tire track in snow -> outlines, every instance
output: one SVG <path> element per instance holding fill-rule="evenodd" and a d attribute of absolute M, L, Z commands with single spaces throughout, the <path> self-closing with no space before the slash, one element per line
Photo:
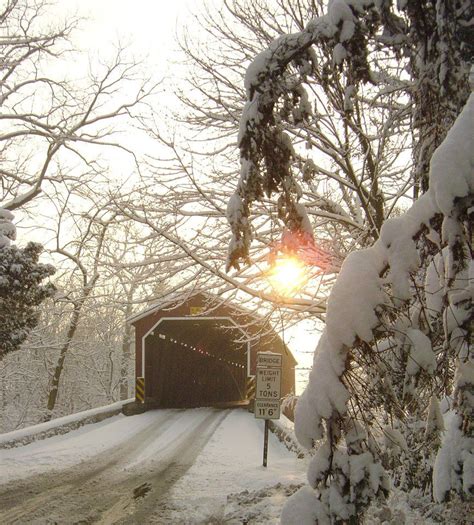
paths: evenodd
<path fill-rule="evenodd" d="M 142 499 L 133 498 L 133 490 L 137 488 L 138 478 L 133 482 L 133 489 L 130 481 L 123 486 L 124 493 L 111 508 L 104 513 L 98 523 L 104 525 L 120 524 L 125 525 L 135 525 L 139 523 L 159 523 L 160 507 L 164 502 L 169 491 L 189 469 L 193 465 L 199 454 L 208 442 L 214 433 L 230 412 L 216 410 L 201 421 L 193 430 L 185 435 L 178 441 L 166 447 L 170 449 L 165 457 L 158 461 L 154 469 L 145 475 L 140 476 L 139 480 L 150 489 Z"/>
<path fill-rule="evenodd" d="M 200 414 L 182 410 L 157 411 L 157 417 L 146 427 L 130 437 L 124 444 L 63 471 L 37 475 L 27 479 L 9 483 L 5 491 L 0 488 L 0 524 L 27 523 L 94 523 L 101 520 L 101 513 L 113 508 L 107 515 L 118 517 L 117 512 L 129 512 L 149 498 L 133 498 L 134 492 L 142 478 L 150 479 L 154 494 L 168 490 L 167 484 L 174 484 L 186 471 L 228 412 L 204 411 Z M 173 442 L 165 441 L 157 452 L 165 455 L 159 463 L 151 459 L 145 473 L 137 460 L 143 452 L 150 448 L 153 453 L 153 446 L 168 434 L 173 435 L 173 426 L 182 426 L 185 433 Z M 192 419 L 188 425 L 184 424 L 187 419 Z"/>
<path fill-rule="evenodd" d="M 11 482 L 7 486 L 6 490 L 0 489 L 0 523 L 23 523 L 22 518 L 30 516 L 34 521 L 39 509 L 46 506 L 50 509 L 55 507 L 58 502 L 69 496 L 74 497 L 78 486 L 82 487 L 90 483 L 97 485 L 95 478 L 99 478 L 103 473 L 119 464 L 123 457 L 127 457 L 143 444 L 164 433 L 170 423 L 180 416 L 179 411 L 157 412 L 157 416 L 144 428 L 132 436 L 129 440 L 115 448 L 105 451 L 71 467 L 58 471 L 33 476 L 29 478 Z"/>

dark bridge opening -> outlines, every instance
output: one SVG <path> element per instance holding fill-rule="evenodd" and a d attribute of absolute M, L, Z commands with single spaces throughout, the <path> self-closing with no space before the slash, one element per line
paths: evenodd
<path fill-rule="evenodd" d="M 243 401 L 246 397 L 247 357 L 248 344 L 241 341 L 243 334 L 229 319 L 195 318 L 186 319 L 164 319 L 144 338 L 145 356 L 146 398 L 148 402 L 160 407 L 196 407 L 228 402 Z"/>

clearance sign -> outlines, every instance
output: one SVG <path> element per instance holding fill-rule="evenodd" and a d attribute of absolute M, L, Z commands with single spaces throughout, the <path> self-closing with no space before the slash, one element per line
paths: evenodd
<path fill-rule="evenodd" d="M 279 419 L 280 415 L 281 380 L 282 366 L 282 355 L 265 352 L 257 353 L 256 385 L 255 406 L 255 417 L 261 419 Z"/>

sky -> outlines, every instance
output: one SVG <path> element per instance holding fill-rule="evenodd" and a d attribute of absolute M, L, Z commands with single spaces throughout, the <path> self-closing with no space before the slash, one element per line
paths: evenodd
<path fill-rule="evenodd" d="M 139 2 L 132 0 L 68 0 L 62 3 L 62 8 L 70 12 L 76 12 L 79 16 L 87 18 L 82 25 L 84 29 L 80 40 L 84 49 L 103 50 L 119 39 L 130 46 L 133 50 L 148 56 L 151 62 L 160 66 L 164 72 L 166 62 L 172 59 L 176 48 L 175 40 L 176 28 L 182 26 L 185 21 L 189 21 L 189 8 L 197 9 L 200 4 L 205 5 L 204 1 L 176 0 L 168 2 L 152 0 L 140 0 Z"/>
<path fill-rule="evenodd" d="M 161 108 L 170 108 L 175 102 L 174 91 L 177 81 L 176 74 L 179 68 L 178 46 L 176 40 L 176 31 L 190 20 L 190 9 L 198 9 L 208 3 L 201 0 L 174 0 L 170 2 L 150 0 L 60 0 L 55 3 L 55 10 L 47 21 L 52 25 L 62 25 L 62 20 L 69 20 L 73 17 L 79 19 L 76 30 L 71 34 L 72 47 L 81 53 L 74 53 L 74 61 L 52 61 L 48 66 L 54 73 L 59 74 L 55 69 L 68 66 L 67 77 L 72 78 L 87 78 L 91 71 L 99 70 L 97 63 L 110 64 L 115 57 L 118 44 L 126 49 L 126 60 L 133 59 L 141 68 L 137 73 L 140 78 L 150 78 L 151 82 L 160 82 L 171 77 L 171 82 L 162 83 L 158 88 L 159 96 L 159 104 L 155 104 L 156 111 L 161 111 L 160 119 L 164 119 L 165 112 Z M 115 148 L 107 149 L 102 148 L 100 155 L 118 180 L 125 181 L 135 170 L 134 162 L 131 156 Z M 127 145 L 135 151 L 142 151 L 150 146 L 143 134 L 128 134 Z M 30 239 L 31 231 L 29 221 L 25 219 L 17 223 L 19 243 Z M 35 240 L 47 246 L 54 234 L 44 231 L 35 231 Z M 149 139 L 153 144 L 153 154 L 157 150 L 157 141 Z M 48 213 L 47 209 L 43 221 L 48 222 Z M 89 152 L 96 153 L 93 146 Z M 75 165 L 77 159 L 72 159 Z"/>
<path fill-rule="evenodd" d="M 212 3 L 216 7 L 223 4 L 222 0 L 175 0 L 168 2 L 152 0 L 79 0 L 65 0 L 59 3 L 61 12 L 56 14 L 62 17 L 74 13 L 84 19 L 80 25 L 80 29 L 74 36 L 74 44 L 93 60 L 106 57 L 113 52 L 118 41 L 127 46 L 129 52 L 138 59 L 142 59 L 146 65 L 147 73 L 153 75 L 157 80 L 165 78 L 169 80 L 164 86 L 165 92 L 160 94 L 161 102 L 167 101 L 168 105 L 174 104 L 173 87 L 180 75 L 178 46 L 176 42 L 176 34 L 189 24 L 193 31 L 199 30 L 193 22 L 192 12 L 199 12 Z M 319 334 L 315 333 L 311 323 L 303 323 L 287 330 L 282 336 L 294 354 L 301 368 L 311 367 L 312 353 L 316 345 Z M 297 394 L 301 391 L 305 384 L 308 371 L 297 373 Z"/>

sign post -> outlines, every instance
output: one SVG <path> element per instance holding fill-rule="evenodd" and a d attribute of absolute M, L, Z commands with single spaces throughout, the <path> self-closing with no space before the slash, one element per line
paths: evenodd
<path fill-rule="evenodd" d="M 280 415 L 281 379 L 282 355 L 269 352 L 258 352 L 257 357 L 255 408 L 254 412 L 256 418 L 265 420 L 264 437 L 263 466 L 267 467 L 269 419 L 279 419 Z"/>

